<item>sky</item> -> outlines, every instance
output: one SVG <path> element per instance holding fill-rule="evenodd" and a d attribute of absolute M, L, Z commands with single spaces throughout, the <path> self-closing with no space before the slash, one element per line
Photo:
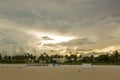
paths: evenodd
<path fill-rule="evenodd" d="M 18 45 L 19 46 L 32 47 L 36 47 L 37 49 L 48 50 L 48 49 L 53 51 L 56 50 L 65 52 L 70 50 L 67 49 L 76 50 L 80 50 L 84 51 L 93 50 L 100 50 L 105 48 L 105 49 L 109 48 L 110 49 L 114 47 L 115 48 L 119 46 L 120 44 L 120 4 L 120 0 L 0 0 L 0 45 L 1 49 L 2 47 L 6 48 L 11 47 Z"/>

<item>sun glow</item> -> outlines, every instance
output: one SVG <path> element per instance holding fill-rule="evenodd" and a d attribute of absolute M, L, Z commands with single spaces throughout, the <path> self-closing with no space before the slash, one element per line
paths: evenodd
<path fill-rule="evenodd" d="M 49 40 L 42 40 L 40 41 L 44 44 L 48 44 L 50 43 L 54 44 L 62 42 L 68 42 L 69 40 L 76 39 L 76 37 L 64 36 L 52 34 L 48 33 L 38 32 L 31 31 L 33 32 L 28 32 L 31 33 L 37 38 L 40 39 L 45 36 L 49 37 L 51 39 Z"/>
<path fill-rule="evenodd" d="M 112 52 L 116 50 L 119 50 L 120 48 L 120 46 L 111 46 L 106 48 L 100 49 L 93 50 L 96 52 Z"/>

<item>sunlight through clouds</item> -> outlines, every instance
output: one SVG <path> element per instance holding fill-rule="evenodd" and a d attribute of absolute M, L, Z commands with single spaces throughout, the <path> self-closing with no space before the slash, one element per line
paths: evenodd
<path fill-rule="evenodd" d="M 0 47 L 5 46 L 12 46 L 10 47 L 17 45 L 22 46 L 35 47 L 39 46 L 39 48 L 43 49 L 43 48 L 47 49 L 47 48 L 52 49 L 63 48 L 63 47 L 73 50 L 71 49 L 75 47 L 78 49 L 83 51 L 92 50 L 100 50 L 111 46 L 115 46 L 120 45 L 120 9 L 119 11 L 120 5 L 119 6 L 120 2 L 119 0 L 9 0 L 0 0 Z"/>

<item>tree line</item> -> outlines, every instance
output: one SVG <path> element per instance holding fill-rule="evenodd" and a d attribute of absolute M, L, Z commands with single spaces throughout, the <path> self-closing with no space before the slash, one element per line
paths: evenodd
<path fill-rule="evenodd" d="M 108 54 L 102 54 L 98 56 L 90 55 L 92 56 L 87 56 L 79 55 L 79 56 L 75 54 L 65 55 L 53 54 L 55 55 L 49 55 L 46 53 L 41 54 L 38 56 L 31 54 L 27 53 L 20 55 L 21 54 L 17 55 L 11 55 L 13 56 L 8 55 L 2 56 L 0 53 L 0 63 L 3 64 L 7 63 L 12 64 L 18 64 L 16 63 L 21 64 L 19 63 L 24 64 L 32 64 L 37 63 L 41 64 L 39 63 L 46 64 L 58 63 L 63 64 L 72 64 L 70 65 L 75 64 L 77 64 L 88 63 L 100 65 L 99 64 L 101 65 L 103 64 L 106 65 L 104 64 L 119 65 L 120 63 L 120 52 L 118 51 L 114 51 L 111 55 L 110 53 Z"/>

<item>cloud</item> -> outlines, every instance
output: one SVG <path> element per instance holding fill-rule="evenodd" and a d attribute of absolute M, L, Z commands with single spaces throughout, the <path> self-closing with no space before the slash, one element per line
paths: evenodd
<path fill-rule="evenodd" d="M 87 38 L 83 38 L 81 39 L 75 39 L 71 40 L 68 42 L 63 42 L 58 44 L 58 45 L 67 46 L 75 46 L 88 45 L 93 44 L 93 42 Z"/>
<path fill-rule="evenodd" d="M 30 36 L 26 34 L 23 33 L 25 32 L 21 32 L 20 30 L 12 29 L 7 28 L 9 29 L 4 28 L 0 28 L 0 45 L 14 44 L 23 44 L 27 42 L 30 38 Z"/>
<path fill-rule="evenodd" d="M 55 44 L 46 44 L 43 46 L 62 46 L 70 48 L 71 47 L 81 47 L 82 49 L 82 46 L 86 46 L 87 45 L 88 46 L 96 43 L 88 38 L 80 38 L 82 39 L 78 38 L 80 39 L 74 39 L 67 42 L 63 42 Z"/>
<path fill-rule="evenodd" d="M 47 36 L 43 36 L 42 39 L 45 40 L 55 40 Z"/>
<path fill-rule="evenodd" d="M 79 46 L 82 48 L 102 48 L 114 45 L 119 45 L 120 43 L 120 31 L 119 33 L 120 27 L 120 9 L 119 11 L 120 4 L 119 6 L 120 2 L 119 0 L 10 0 L 12 1 L 6 0 L 0 0 L 0 45 L 5 45 L 14 44 L 12 45 L 19 44 L 24 44 L 31 45 L 36 43 L 38 44 L 42 44 L 40 39 L 37 38 L 28 33 L 25 32 L 29 31 L 33 31 L 42 32 L 50 34 L 54 34 L 64 36 L 74 36 L 78 38 L 79 39 L 75 39 L 68 42 L 64 42 L 57 44 L 48 44 L 50 45 L 54 45 L 54 46 L 58 45 L 67 46 Z M 42 39 L 47 40 L 54 40 L 49 37 L 44 35 Z"/>

